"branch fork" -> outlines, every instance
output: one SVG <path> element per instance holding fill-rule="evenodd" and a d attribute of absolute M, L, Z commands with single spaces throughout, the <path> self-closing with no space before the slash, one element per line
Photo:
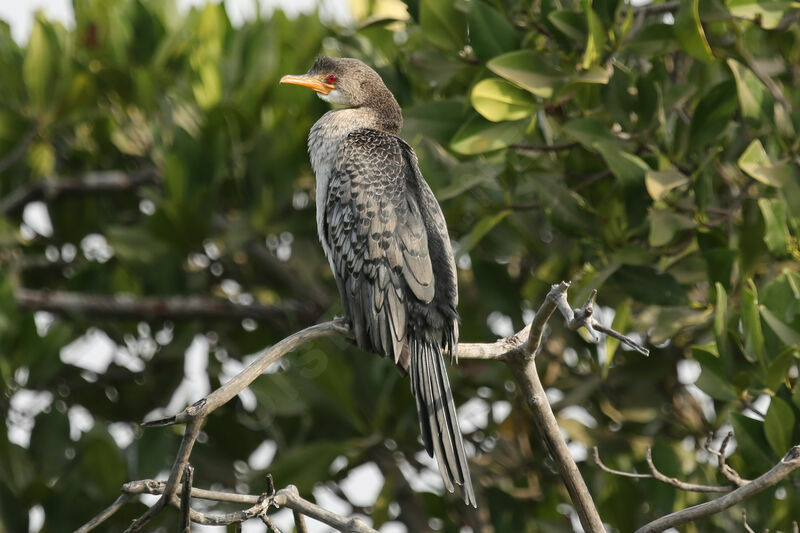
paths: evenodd
<path fill-rule="evenodd" d="M 144 480 L 127 483 L 123 486 L 123 494 L 109 507 L 81 528 L 78 532 L 88 532 L 108 518 L 128 501 L 134 493 L 160 494 L 159 500 L 129 526 L 127 532 L 139 531 L 167 505 L 177 507 L 186 521 L 210 524 L 238 523 L 249 518 L 260 517 L 273 532 L 277 530 L 266 515 L 270 507 L 286 507 L 293 510 L 298 531 L 306 531 L 303 515 L 323 522 L 339 531 L 347 533 L 377 533 L 359 518 L 339 516 L 303 499 L 292 484 L 276 492 L 269 477 L 270 488 L 264 495 L 256 496 L 214 492 L 191 487 L 191 470 L 188 464 L 192 449 L 202 426 L 209 414 L 229 401 L 261 375 L 267 368 L 289 352 L 308 342 L 335 335 L 353 338 L 347 320 L 337 319 L 306 328 L 263 350 L 250 365 L 233 378 L 205 397 L 173 416 L 145 422 L 144 427 L 159 427 L 185 423 L 184 435 L 167 481 Z M 580 309 L 571 309 L 567 301 L 568 282 L 562 282 L 552 287 L 530 325 L 510 337 L 490 343 L 459 343 L 459 357 L 463 359 L 491 359 L 505 362 L 518 382 L 536 423 L 558 467 L 585 531 L 589 533 L 604 533 L 605 529 L 583 479 L 562 435 L 535 368 L 535 355 L 540 349 L 545 325 L 555 310 L 559 309 L 570 329 L 586 328 L 596 343 L 599 338 L 598 331 L 614 336 L 643 354 L 649 352 L 631 339 L 599 324 L 593 318 L 596 290 Z M 208 515 L 190 508 L 189 496 L 222 501 L 232 501 L 252 505 L 248 509 L 224 515 Z"/>

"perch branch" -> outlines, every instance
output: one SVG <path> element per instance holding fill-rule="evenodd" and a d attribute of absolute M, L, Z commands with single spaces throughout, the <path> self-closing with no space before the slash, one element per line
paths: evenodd
<path fill-rule="evenodd" d="M 300 302 L 289 300 L 277 305 L 242 304 L 204 296 L 180 296 L 135 298 L 128 296 L 121 296 L 89 294 L 61 291 L 50 291 L 19 288 L 14 292 L 17 305 L 27 309 L 48 311 L 63 315 L 82 315 L 103 318 L 149 320 L 188 320 L 195 319 L 218 320 L 242 320 L 246 318 L 278 325 L 286 325 L 290 316 L 298 317 L 303 322 L 313 321 L 317 315 L 311 308 Z"/>
<path fill-rule="evenodd" d="M 125 192 L 146 185 L 159 183 L 160 173 L 156 168 L 146 167 L 130 173 L 116 170 L 91 172 L 80 178 L 49 178 L 26 185 L 15 190 L 6 197 L 0 201 L 0 214 L 8 215 L 20 210 L 29 202 L 37 200 L 52 200 L 68 194 L 96 194 L 110 192 Z"/>
<path fill-rule="evenodd" d="M 539 351 L 545 326 L 555 309 L 559 309 L 572 329 L 588 327 L 594 339 L 599 338 L 593 328 L 596 324 L 592 317 L 594 293 L 581 309 L 570 309 L 566 297 L 569 283 L 563 282 L 552 287 L 530 326 L 507 338 L 488 344 L 463 343 L 459 345 L 460 357 L 470 359 L 498 359 L 506 362 L 519 383 L 539 429 L 559 468 L 585 531 L 593 533 L 602 533 L 604 529 L 590 494 L 563 438 L 537 373 L 534 356 Z M 348 325 L 343 318 L 308 327 L 286 338 L 261 352 L 251 364 L 232 379 L 205 397 L 173 416 L 143 423 L 146 427 L 186 424 L 183 439 L 166 483 L 148 480 L 125 485 L 122 490 L 145 489 L 161 495 L 157 502 L 131 524 L 127 531 L 138 531 L 167 505 L 182 508 L 178 496 L 181 492 L 180 480 L 202 425 L 208 415 L 247 387 L 271 365 L 289 352 L 310 341 L 333 335 L 353 337 Z M 220 519 L 232 523 L 263 514 L 271 504 L 288 507 L 301 514 L 321 521 L 340 531 L 358 533 L 375 531 L 356 518 L 343 518 L 302 499 L 292 486 L 277 492 L 267 505 L 260 499 L 253 502 L 251 497 L 232 496 L 226 493 L 223 500 L 254 504 L 250 509 L 222 516 L 206 515 L 190 509 L 190 521 L 201 523 L 220 523 Z M 186 488 L 187 492 L 202 498 L 212 496 L 212 491 L 202 492 Z M 644 354 L 648 351 L 630 341 L 634 347 Z M 114 513 L 106 510 L 103 520 Z M 102 521 L 93 519 L 93 528 Z"/>
<path fill-rule="evenodd" d="M 635 533 L 656 533 L 708 516 L 718 513 L 749 498 L 758 493 L 774 485 L 783 479 L 800 466 L 800 445 L 794 445 L 774 467 L 761 476 L 729 493 L 714 500 L 700 504 L 666 515 L 639 528 Z"/>

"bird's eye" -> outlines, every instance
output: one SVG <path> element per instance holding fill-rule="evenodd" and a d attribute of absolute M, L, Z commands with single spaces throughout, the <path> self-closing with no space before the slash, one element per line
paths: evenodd
<path fill-rule="evenodd" d="M 331 84 L 333 84 L 337 81 L 337 77 L 334 75 L 332 74 L 327 77 L 327 82 Z"/>

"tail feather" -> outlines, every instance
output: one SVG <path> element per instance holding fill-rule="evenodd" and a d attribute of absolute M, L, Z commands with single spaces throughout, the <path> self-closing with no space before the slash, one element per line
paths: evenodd
<path fill-rule="evenodd" d="M 411 359 L 410 372 L 412 392 L 416 401 L 422 437 L 428 454 L 435 457 L 445 485 L 450 492 L 454 492 L 454 485 L 460 485 L 465 503 L 476 507 L 476 502 L 452 394 L 443 360 L 441 347 L 437 344 L 411 339 L 410 344 Z"/>

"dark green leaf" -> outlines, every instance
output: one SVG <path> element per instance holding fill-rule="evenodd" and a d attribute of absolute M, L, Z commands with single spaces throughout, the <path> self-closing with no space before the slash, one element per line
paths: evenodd
<path fill-rule="evenodd" d="M 776 457 L 782 457 L 794 443 L 792 441 L 792 433 L 795 426 L 795 416 L 791 405 L 786 402 L 779 397 L 775 396 L 771 400 L 764 422 L 764 430 L 767 440 L 775 453 Z"/>

